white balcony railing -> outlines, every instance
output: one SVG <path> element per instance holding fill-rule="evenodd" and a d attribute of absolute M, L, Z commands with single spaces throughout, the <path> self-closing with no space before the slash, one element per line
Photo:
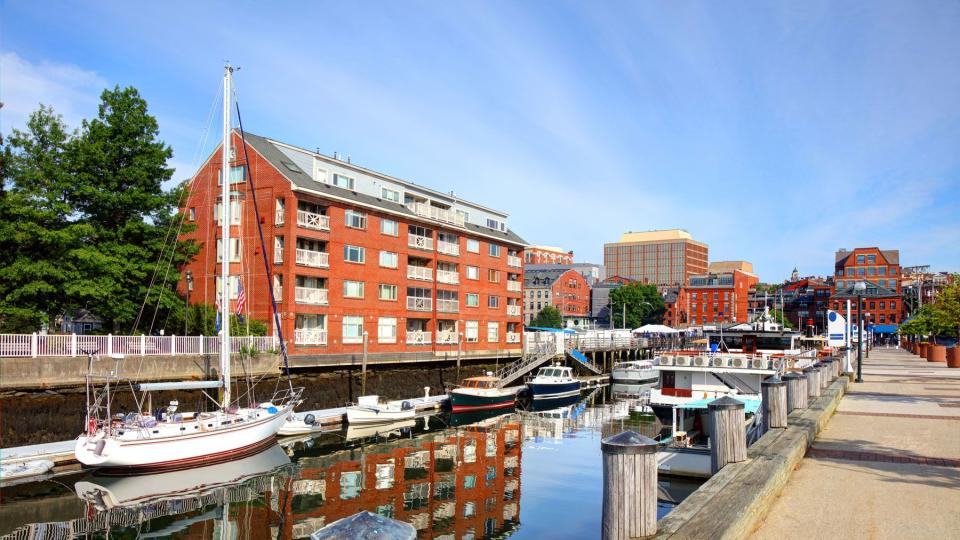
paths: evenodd
<path fill-rule="evenodd" d="M 433 279 L 432 269 L 426 267 L 412 266 L 407 266 L 407 275 L 409 279 L 413 279 L 427 281 L 432 281 Z"/>
<path fill-rule="evenodd" d="M 298 248 L 296 251 L 296 263 L 299 265 L 321 268 L 329 268 L 329 253 Z"/>
<path fill-rule="evenodd" d="M 328 290 L 324 289 L 309 287 L 298 287 L 295 288 L 295 300 L 297 303 L 317 305 L 324 305 L 328 304 Z"/>
<path fill-rule="evenodd" d="M 330 223 L 329 216 L 302 210 L 297 210 L 297 224 L 299 227 L 323 231 L 330 231 Z"/>
<path fill-rule="evenodd" d="M 520 333 L 514 332 L 507 332 L 506 335 L 506 343 L 520 343 Z"/>
<path fill-rule="evenodd" d="M 431 298 L 413 297 L 407 297 L 407 309 L 414 311 L 431 311 L 433 306 Z"/>
<path fill-rule="evenodd" d="M 508 255 L 507 260 L 507 265 L 511 267 L 515 267 L 517 268 L 521 267 L 521 260 L 519 256 Z"/>
<path fill-rule="evenodd" d="M 409 329 L 406 333 L 406 343 L 414 345 L 427 345 L 431 344 L 431 336 L 430 332 L 424 331 L 410 331 Z"/>
<path fill-rule="evenodd" d="M 275 225 L 283 225 L 285 220 L 285 212 L 283 206 L 278 206 L 275 211 Z"/>
<path fill-rule="evenodd" d="M 453 313 L 457 313 L 459 310 L 459 301 L 450 299 L 437 299 L 437 312 Z"/>
<path fill-rule="evenodd" d="M 419 216 L 447 223 L 451 223 L 463 227 L 465 222 L 464 216 L 452 210 L 439 208 L 423 202 L 411 202 L 406 207 Z"/>
<path fill-rule="evenodd" d="M 322 328 L 301 328 L 295 330 L 295 343 L 298 345 L 327 345 L 327 330 Z"/>
<path fill-rule="evenodd" d="M 414 234 L 408 234 L 408 245 L 413 248 L 425 250 L 433 250 L 433 240 L 432 238 Z"/>
<path fill-rule="evenodd" d="M 522 292 L 522 283 L 518 281 L 514 281 L 508 280 L 507 283 L 507 290 L 511 292 Z"/>
<path fill-rule="evenodd" d="M 507 305 L 506 310 L 507 316 L 521 316 L 521 305 Z"/>
<path fill-rule="evenodd" d="M 439 270 L 438 268 L 437 273 L 437 281 L 441 283 L 454 284 L 459 284 L 459 275 L 457 271 Z"/>
<path fill-rule="evenodd" d="M 460 252 L 459 244 L 442 240 L 438 240 L 437 245 L 437 251 L 444 254 L 455 256 L 459 256 Z"/>
<path fill-rule="evenodd" d="M 438 331 L 436 335 L 436 344 L 457 344 L 457 333 L 453 331 Z"/>

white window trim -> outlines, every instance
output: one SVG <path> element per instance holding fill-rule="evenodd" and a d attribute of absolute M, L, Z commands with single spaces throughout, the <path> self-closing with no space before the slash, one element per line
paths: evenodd
<path fill-rule="evenodd" d="M 343 280 L 343 297 L 346 298 L 361 299 L 365 297 L 365 282 L 361 281 L 351 280 Z M 359 284 L 359 296 L 355 295 L 347 295 L 348 287 L 348 283 L 355 283 Z"/>
<path fill-rule="evenodd" d="M 387 251 L 382 249 L 379 253 L 379 264 L 381 267 L 394 269 L 398 268 L 399 260 L 399 253 Z M 393 264 L 385 264 L 383 258 L 386 255 L 392 255 L 394 259 Z"/>
<path fill-rule="evenodd" d="M 388 218 L 380 218 L 380 232 L 385 235 L 397 237 L 399 236 L 399 221 Z M 394 227 L 394 232 L 388 232 L 384 230 L 384 223 L 387 222 L 393 223 Z"/>
<path fill-rule="evenodd" d="M 364 321 L 362 316 L 353 316 L 345 315 L 342 320 L 341 325 L 341 336 L 343 344 L 358 344 L 363 342 L 363 325 Z M 359 320 L 359 327 L 360 331 L 356 337 L 346 335 L 346 329 L 348 325 L 348 319 L 353 320 Z M 355 326 L 355 324 L 351 324 L 348 326 Z"/>
<path fill-rule="evenodd" d="M 365 247 L 361 246 L 348 245 L 344 245 L 344 262 L 351 264 L 365 264 Z M 347 257 L 347 253 L 349 248 L 353 248 L 357 249 L 360 256 L 360 260 L 356 261 L 352 260 Z"/>
<path fill-rule="evenodd" d="M 382 301 L 390 301 L 394 302 L 398 300 L 399 292 L 399 287 L 394 284 L 378 284 L 378 299 Z M 383 298 L 382 292 L 384 287 L 392 287 L 394 293 L 392 298 Z"/>

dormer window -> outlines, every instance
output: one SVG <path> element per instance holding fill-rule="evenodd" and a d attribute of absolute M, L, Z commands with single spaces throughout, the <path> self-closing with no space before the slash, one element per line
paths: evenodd
<path fill-rule="evenodd" d="M 338 173 L 334 173 L 333 176 L 332 182 L 335 186 L 351 190 L 353 190 L 355 186 L 355 182 L 354 178 L 343 175 Z"/>
<path fill-rule="evenodd" d="M 382 187 L 381 192 L 382 199 L 398 203 L 400 202 L 400 191 L 392 189 L 386 187 Z"/>
<path fill-rule="evenodd" d="M 327 172 L 322 166 L 322 161 L 317 158 L 313 158 L 313 166 L 312 177 L 314 181 L 325 183 L 327 182 Z"/>

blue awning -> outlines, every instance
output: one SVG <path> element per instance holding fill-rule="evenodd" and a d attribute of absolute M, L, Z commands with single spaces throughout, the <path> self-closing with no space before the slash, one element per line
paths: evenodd
<path fill-rule="evenodd" d="M 572 329 L 562 329 L 542 327 L 536 327 L 528 326 L 524 328 L 528 331 L 539 331 L 561 333 L 572 334 L 577 333 Z"/>
<path fill-rule="evenodd" d="M 735 397 L 735 399 L 744 403 L 745 407 L 745 414 L 750 414 L 755 413 L 760 409 L 761 399 L 742 397 Z M 676 405 L 678 408 L 689 409 L 705 409 L 708 407 L 709 403 L 716 400 L 716 398 L 705 398 Z"/>
<path fill-rule="evenodd" d="M 898 325 L 892 324 L 883 324 L 879 325 L 872 325 L 872 331 L 875 333 L 896 333 L 897 331 Z"/>

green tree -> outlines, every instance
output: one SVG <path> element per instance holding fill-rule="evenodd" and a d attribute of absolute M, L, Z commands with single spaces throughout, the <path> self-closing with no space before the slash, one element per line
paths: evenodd
<path fill-rule="evenodd" d="M 655 285 L 636 283 L 631 283 L 610 291 L 611 313 L 612 319 L 615 323 L 619 321 L 622 327 L 633 329 L 648 324 L 662 324 L 666 307 L 660 294 Z M 624 312 L 626 317 L 625 323 L 623 320 Z"/>
<path fill-rule="evenodd" d="M 790 322 L 780 310 L 774 309 L 770 309 L 770 315 L 774 322 L 781 324 L 784 329 L 793 329 L 793 326 Z"/>
<path fill-rule="evenodd" d="M 562 328 L 563 325 L 561 313 L 556 307 L 548 305 L 543 308 L 534 318 L 529 326 L 548 328 Z"/>
<path fill-rule="evenodd" d="M 179 307 L 171 309 L 169 316 L 165 318 L 161 327 L 167 335 L 205 335 L 209 336 L 216 335 L 216 307 L 208 304 L 193 304 L 187 308 L 182 302 Z M 242 335 L 263 336 L 267 335 L 268 327 L 267 322 L 247 317 L 241 322 L 235 314 L 231 316 L 231 335 L 237 336 Z"/>
<path fill-rule="evenodd" d="M 933 314 L 937 321 L 936 325 L 940 328 L 944 334 L 953 334 L 960 340 L 960 274 L 954 274 L 952 277 L 952 283 L 948 284 L 937 296 L 932 308 Z"/>

